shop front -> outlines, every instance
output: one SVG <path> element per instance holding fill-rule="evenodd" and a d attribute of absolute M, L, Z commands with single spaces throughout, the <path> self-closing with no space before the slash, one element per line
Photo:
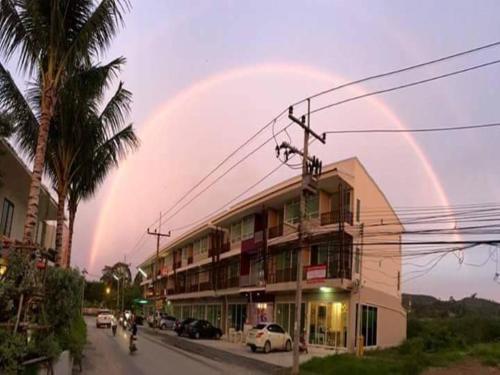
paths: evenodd
<path fill-rule="evenodd" d="M 301 319 L 302 334 L 310 345 L 319 346 L 342 350 L 347 349 L 349 312 L 349 298 L 342 293 L 327 292 L 329 293 L 319 292 L 321 293 L 304 293 L 301 311 Z M 275 321 L 280 325 L 293 337 L 294 333 L 295 311 L 294 294 L 278 296 L 275 305 Z"/>

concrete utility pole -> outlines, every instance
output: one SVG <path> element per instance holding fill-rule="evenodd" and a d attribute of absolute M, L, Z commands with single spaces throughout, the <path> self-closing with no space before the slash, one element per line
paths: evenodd
<path fill-rule="evenodd" d="M 364 232 L 364 223 L 361 223 L 360 228 L 360 236 L 361 244 L 360 242 L 359 263 L 360 270 L 359 273 L 358 298 L 357 317 L 357 327 L 356 348 L 356 352 L 357 356 L 363 356 L 363 344 L 364 339 L 361 332 L 362 326 L 362 309 L 361 300 L 362 278 L 362 274 L 363 266 L 362 262 L 363 254 Z"/>
<path fill-rule="evenodd" d="M 296 285 L 295 308 L 294 335 L 292 374 L 299 374 L 299 351 L 301 328 L 302 282 L 302 275 L 303 271 L 302 263 L 303 251 L 307 244 L 306 236 L 307 232 L 306 201 L 308 195 L 316 194 L 316 178 L 321 174 L 321 163 L 316 157 L 310 158 L 308 152 L 309 138 L 310 134 L 324 144 L 325 142 L 325 134 L 321 135 L 316 134 L 310 127 L 310 98 L 307 102 L 308 107 L 307 124 L 306 123 L 306 116 L 303 116 L 299 119 L 293 116 L 293 107 L 289 107 L 289 119 L 303 128 L 304 132 L 303 152 L 285 142 L 275 148 L 279 157 L 280 149 L 284 149 L 286 162 L 290 154 L 298 154 L 302 156 L 302 188 L 300 200 L 299 229 L 299 246 L 297 252 L 297 264 Z"/>
<path fill-rule="evenodd" d="M 170 231 L 167 233 L 161 233 L 161 224 L 162 214 L 160 211 L 159 224 L 158 230 L 150 231 L 148 227 L 147 234 L 151 235 L 156 236 L 156 258 L 154 270 L 153 283 L 154 297 L 155 301 L 155 305 L 154 312 L 155 310 L 154 321 L 154 327 L 156 327 L 156 317 L 157 313 L 156 300 L 157 295 L 156 294 L 156 282 L 158 278 L 159 264 L 160 237 L 170 237 L 171 233 Z"/>

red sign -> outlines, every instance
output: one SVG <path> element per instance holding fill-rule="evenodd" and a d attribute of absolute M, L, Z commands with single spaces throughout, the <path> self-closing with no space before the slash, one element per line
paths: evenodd
<path fill-rule="evenodd" d="M 326 278 L 326 264 L 321 264 L 323 265 L 318 265 L 310 266 L 306 267 L 306 278 L 307 282 L 311 283 L 320 282 L 324 281 Z"/>

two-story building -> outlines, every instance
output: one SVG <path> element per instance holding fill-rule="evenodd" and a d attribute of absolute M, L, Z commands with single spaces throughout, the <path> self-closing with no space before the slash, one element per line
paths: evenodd
<path fill-rule="evenodd" d="M 0 138 L 0 207 L 1 211 L 0 222 L 0 239 L 11 241 L 17 240 L 21 241 L 23 237 L 23 231 L 27 208 L 28 195 L 31 181 L 31 172 L 23 161 L 8 142 L 4 139 Z M 33 240 L 43 248 L 48 249 L 55 249 L 55 238 L 57 207 L 57 203 L 53 198 L 46 187 L 42 185 L 40 195 L 37 225 L 35 233 L 35 238 Z"/>
<path fill-rule="evenodd" d="M 191 317 L 208 320 L 226 332 L 231 329 L 240 330 L 263 321 L 276 321 L 292 334 L 295 315 L 295 299 L 299 237 L 301 177 L 297 176 L 251 197 L 193 229 L 171 242 L 162 249 L 157 263 L 156 253 L 138 266 L 149 276 L 143 283 L 145 297 L 156 301 L 157 306 L 168 310 L 180 319 Z M 310 345 L 326 346 L 340 350 L 353 350 L 355 344 L 358 303 L 362 306 L 361 327 L 366 347 L 386 347 L 399 344 L 406 336 L 406 314 L 401 301 L 401 224 L 386 198 L 356 157 L 327 165 L 318 181 L 317 192 L 306 200 L 306 245 L 302 254 L 302 303 L 301 326 Z"/>

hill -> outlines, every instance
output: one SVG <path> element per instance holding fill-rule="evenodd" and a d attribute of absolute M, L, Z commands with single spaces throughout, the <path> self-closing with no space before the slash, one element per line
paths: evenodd
<path fill-rule="evenodd" d="M 472 315 L 482 315 L 490 317 L 496 316 L 500 318 L 500 303 L 486 299 L 478 298 L 475 294 L 469 297 L 466 297 L 460 300 L 455 300 L 451 298 L 448 300 L 441 300 L 432 296 L 426 295 L 403 294 L 403 306 L 408 310 L 409 316 L 420 318 L 429 318 L 446 317 Z"/>

